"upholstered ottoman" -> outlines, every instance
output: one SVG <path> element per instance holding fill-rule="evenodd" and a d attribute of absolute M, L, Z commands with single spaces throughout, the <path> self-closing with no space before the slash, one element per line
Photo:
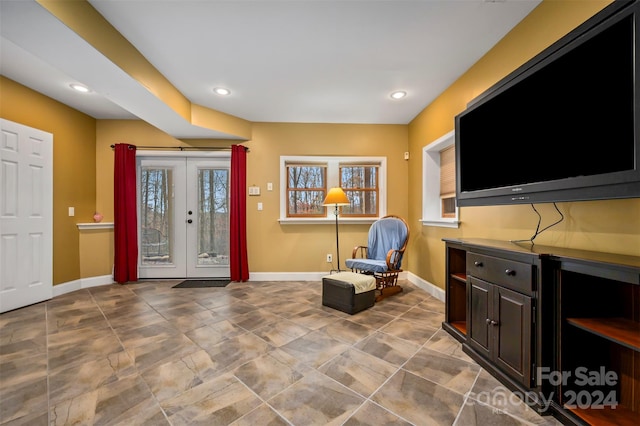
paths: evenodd
<path fill-rule="evenodd" d="M 330 307 L 351 314 L 357 313 L 374 305 L 375 299 L 376 279 L 372 276 L 350 272 L 340 272 L 322 277 L 322 305 Z"/>

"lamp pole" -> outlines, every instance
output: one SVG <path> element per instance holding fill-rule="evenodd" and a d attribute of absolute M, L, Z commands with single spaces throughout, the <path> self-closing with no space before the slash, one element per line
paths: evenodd
<path fill-rule="evenodd" d="M 332 205 L 335 207 L 334 213 L 335 217 L 336 237 L 336 252 L 338 265 L 337 272 L 341 272 L 340 265 L 339 242 L 339 233 L 338 224 L 339 206 L 346 206 L 350 205 L 350 201 L 342 188 L 338 187 L 335 187 L 330 189 L 325 198 L 322 205 L 328 207 Z M 332 272 L 336 270 L 332 270 Z"/>
<path fill-rule="evenodd" d="M 334 214 L 335 214 L 336 235 L 336 245 L 337 263 L 338 267 L 337 268 L 337 272 L 341 272 L 340 265 L 339 243 L 338 220 L 339 208 L 337 203 L 335 206 L 335 210 Z"/>

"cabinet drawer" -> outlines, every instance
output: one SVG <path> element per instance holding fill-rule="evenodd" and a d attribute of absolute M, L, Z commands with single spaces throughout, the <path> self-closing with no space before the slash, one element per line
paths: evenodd
<path fill-rule="evenodd" d="M 510 289 L 526 293 L 530 293 L 534 290 L 533 275 L 532 273 L 533 265 L 525 263 L 469 252 L 466 261 L 467 274 Z"/>

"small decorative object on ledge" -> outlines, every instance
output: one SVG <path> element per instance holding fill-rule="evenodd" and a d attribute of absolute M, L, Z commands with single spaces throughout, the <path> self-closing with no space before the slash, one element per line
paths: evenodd
<path fill-rule="evenodd" d="M 103 215 L 101 213 L 97 212 L 94 213 L 93 218 L 96 223 L 100 223 L 103 219 Z"/>

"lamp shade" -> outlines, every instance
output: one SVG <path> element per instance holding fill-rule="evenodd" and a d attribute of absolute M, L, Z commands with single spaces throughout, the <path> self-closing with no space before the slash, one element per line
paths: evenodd
<path fill-rule="evenodd" d="M 339 187 L 335 187 L 330 189 L 328 193 L 323 202 L 323 206 L 343 206 L 350 205 L 350 201 L 344 191 Z"/>

